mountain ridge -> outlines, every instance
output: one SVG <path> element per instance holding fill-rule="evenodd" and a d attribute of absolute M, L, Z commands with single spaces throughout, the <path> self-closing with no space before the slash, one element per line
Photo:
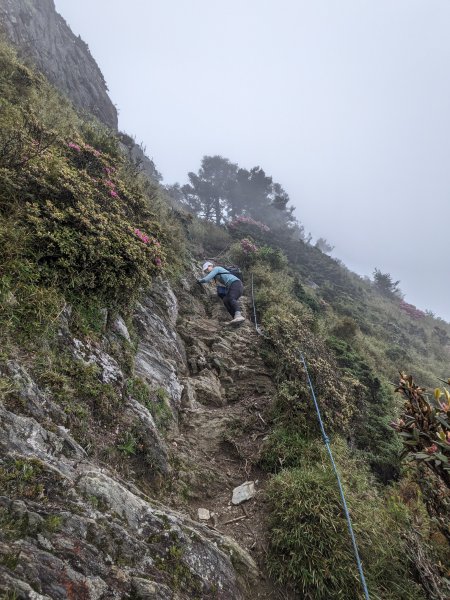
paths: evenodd
<path fill-rule="evenodd" d="M 303 240 L 245 217 L 233 226 L 215 226 L 171 206 L 165 191 L 124 152 L 123 138 L 73 110 L 38 75 L 1 46 L 4 101 L 0 136 L 1 284 L 0 324 L 4 341 L 0 355 L 1 435 L 0 479 L 5 495 L 1 499 L 0 590 L 20 597 L 89 598 L 254 598 L 255 588 L 268 597 L 288 595 L 297 598 L 361 597 L 334 478 L 326 461 L 298 353 L 305 351 L 346 489 L 372 595 L 390 600 L 445 599 L 446 573 L 445 529 L 427 516 L 426 505 L 431 505 L 438 519 L 445 514 L 446 490 L 424 474 L 425 461 L 414 474 L 401 467 L 396 452 L 402 444 L 388 421 L 401 413 L 400 401 L 389 386 L 389 377 L 395 379 L 397 364 L 407 365 L 431 386 L 448 363 L 449 330 L 430 316 L 410 314 L 401 309 L 398 299 L 385 294 Z M 247 324 L 237 332 L 222 330 L 223 309 L 213 290 L 201 290 L 195 280 L 204 257 L 241 265 L 248 285 L 252 276 L 260 336 Z M 237 517 L 226 501 L 239 478 L 256 477 L 264 489 Z M 198 508 L 211 509 L 218 521 L 199 522 Z M 218 531 L 222 525 L 247 547 L 247 551 Z M 430 444 L 424 457 L 431 461 L 436 451 Z"/>

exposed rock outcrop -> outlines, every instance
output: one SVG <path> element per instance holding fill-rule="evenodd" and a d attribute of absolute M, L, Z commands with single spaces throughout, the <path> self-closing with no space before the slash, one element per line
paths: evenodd
<path fill-rule="evenodd" d="M 67 417 L 50 390 L 41 388 L 19 358 L 2 366 L 0 374 L 14 383 L 14 402 L 2 402 L 0 406 L 0 479 L 3 494 L 0 498 L 0 593 L 15 592 L 17 598 L 81 599 L 138 598 L 184 599 L 193 598 L 238 599 L 251 597 L 245 591 L 245 581 L 258 577 L 258 570 L 251 556 L 233 540 L 213 529 L 148 497 L 129 479 L 125 480 L 105 464 L 99 464 L 96 453 L 84 449 L 65 425 Z M 183 345 L 176 331 L 178 301 L 167 282 L 157 282 L 137 310 L 135 320 L 138 333 L 136 371 L 149 387 L 158 386 L 168 395 L 174 420 L 173 435 L 178 431 L 177 425 L 184 382 L 190 378 Z M 124 320 L 114 321 L 103 342 L 97 344 L 72 338 L 63 320 L 60 343 L 71 350 L 73 359 L 94 366 L 103 385 L 123 387 L 123 374 L 116 360 L 107 353 L 113 335 L 125 340 L 131 339 Z M 164 439 L 149 410 L 124 389 L 122 407 L 112 418 L 119 425 L 128 419 L 134 419 L 142 431 L 163 476 L 170 471 L 169 456 Z"/>
<path fill-rule="evenodd" d="M 75 36 L 63 18 L 56 12 L 53 0 L 0 0 L 0 21 L 3 30 L 24 57 L 32 60 L 54 85 L 67 95 L 77 107 L 92 114 L 111 128 L 118 130 L 117 110 L 109 98 L 104 78 L 86 43 L 79 37 Z"/>

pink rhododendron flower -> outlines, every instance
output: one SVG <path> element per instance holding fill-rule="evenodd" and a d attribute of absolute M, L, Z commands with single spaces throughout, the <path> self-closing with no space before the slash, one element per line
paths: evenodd
<path fill-rule="evenodd" d="M 148 244 L 150 240 L 150 238 L 144 233 L 138 229 L 135 229 L 134 232 L 137 237 L 143 242 L 146 244 Z"/>
<path fill-rule="evenodd" d="M 270 228 L 262 222 L 254 220 L 253 218 L 244 215 L 240 215 L 233 220 L 228 226 L 234 228 L 241 224 L 253 225 L 254 226 L 265 232 L 269 232 Z"/>
<path fill-rule="evenodd" d="M 399 305 L 401 310 L 402 310 L 407 313 L 407 314 L 413 318 L 418 319 L 424 318 L 426 316 L 425 312 L 424 312 L 419 309 L 418 309 L 413 305 L 406 302 L 402 300 Z"/>
<path fill-rule="evenodd" d="M 113 190 L 110 190 L 110 195 L 115 198 L 118 198 L 119 196 L 117 192 Z"/>
<path fill-rule="evenodd" d="M 160 266 L 162 265 L 162 260 L 158 257 L 157 256 L 154 260 L 155 265 L 159 267 Z"/>
<path fill-rule="evenodd" d="M 72 142 L 69 142 L 68 145 L 68 147 L 77 151 L 78 152 L 82 151 L 81 150 L 81 147 L 78 145 Z"/>
<path fill-rule="evenodd" d="M 425 449 L 425 452 L 429 454 L 433 454 L 433 453 L 437 452 L 438 448 L 436 444 L 432 444 L 431 446 Z"/>
<path fill-rule="evenodd" d="M 99 157 L 101 154 L 102 153 L 91 146 L 90 145 L 86 145 L 85 148 L 90 151 L 95 155 L 93 156 Z"/>
<path fill-rule="evenodd" d="M 106 186 L 112 189 L 116 188 L 115 187 L 115 183 L 110 180 L 105 180 L 104 182 Z"/>
<path fill-rule="evenodd" d="M 248 254 L 252 253 L 256 253 L 258 249 L 256 245 L 246 238 L 241 240 L 241 247 L 244 252 Z"/>

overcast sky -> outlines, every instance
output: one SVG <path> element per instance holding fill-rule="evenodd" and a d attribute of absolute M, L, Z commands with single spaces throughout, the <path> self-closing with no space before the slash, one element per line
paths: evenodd
<path fill-rule="evenodd" d="M 333 254 L 361 275 L 371 275 L 375 266 L 401 280 L 400 286 L 409 301 L 450 321 L 448 252 L 450 200 L 450 0 L 104 0 L 54 0 L 57 8 L 75 33 L 80 35 L 88 44 L 107 81 L 111 97 L 119 110 L 119 127 L 143 142 L 167 183 L 186 182 L 188 171 L 197 171 L 203 154 L 220 154 L 248 168 L 259 164 L 289 192 L 297 217 L 316 238 L 322 236 L 336 246 Z"/>

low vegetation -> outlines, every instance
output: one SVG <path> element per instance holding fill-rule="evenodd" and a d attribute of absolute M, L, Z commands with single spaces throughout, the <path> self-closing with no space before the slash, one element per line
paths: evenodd
<path fill-rule="evenodd" d="M 142 176 L 134 165 L 126 160 L 120 149 L 119 140 L 98 122 L 84 122 L 43 78 L 19 62 L 11 50 L 4 43 L 0 48 L 0 88 L 2 92 L 0 124 L 0 175 L 2 179 L 0 194 L 0 258 L 2 265 L 0 281 L 0 325 L 4 333 L 30 339 L 41 333 L 46 339 L 55 327 L 65 306 L 69 304 L 76 313 L 99 308 L 129 314 L 140 291 L 169 264 L 173 273 L 182 263 L 184 255 L 180 226 L 170 215 L 170 210 L 163 201 L 159 189 Z"/>

